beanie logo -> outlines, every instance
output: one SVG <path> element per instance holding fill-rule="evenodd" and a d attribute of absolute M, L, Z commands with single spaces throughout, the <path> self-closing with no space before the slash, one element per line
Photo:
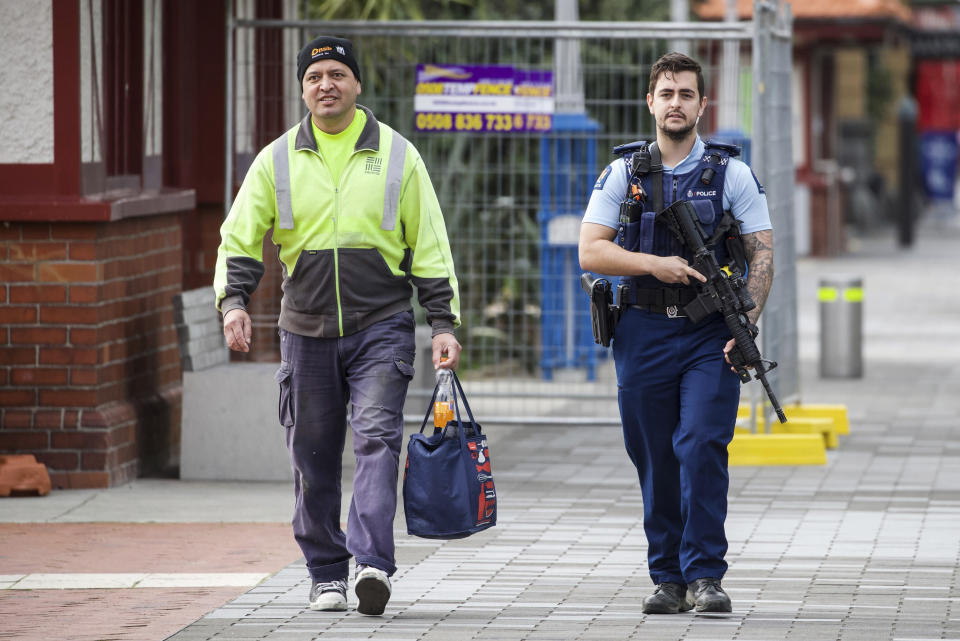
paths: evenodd
<path fill-rule="evenodd" d="M 311 57 L 315 57 L 321 54 L 326 53 L 332 51 L 332 47 L 328 46 L 314 48 L 311 53 Z"/>
<path fill-rule="evenodd" d="M 336 49 L 339 54 L 345 56 L 346 54 L 345 49 L 341 46 L 337 46 Z"/>

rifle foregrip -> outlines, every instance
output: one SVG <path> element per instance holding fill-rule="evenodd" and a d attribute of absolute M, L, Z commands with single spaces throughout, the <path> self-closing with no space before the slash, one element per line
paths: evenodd
<path fill-rule="evenodd" d="M 761 361 L 762 358 L 754 340 L 747 328 L 740 322 L 739 317 L 732 317 L 727 316 L 727 324 L 736 343 L 736 347 L 740 352 L 746 365 L 753 366 Z"/>

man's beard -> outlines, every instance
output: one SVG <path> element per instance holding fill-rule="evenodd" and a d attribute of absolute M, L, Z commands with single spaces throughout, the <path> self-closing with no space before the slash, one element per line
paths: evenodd
<path fill-rule="evenodd" d="M 665 127 L 659 127 L 664 134 L 674 142 L 683 142 L 696 127 L 698 121 L 694 121 L 693 123 L 680 129 L 670 130 Z"/>

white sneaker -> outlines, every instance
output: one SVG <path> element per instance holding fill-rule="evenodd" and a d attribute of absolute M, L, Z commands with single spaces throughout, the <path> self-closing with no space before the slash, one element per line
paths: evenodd
<path fill-rule="evenodd" d="M 346 580 L 335 580 L 327 582 L 321 582 L 313 581 L 309 598 L 309 606 L 311 610 L 332 611 L 345 611 L 347 608 L 347 602 L 346 595 L 347 585 Z"/>
<path fill-rule="evenodd" d="M 358 599 L 357 611 L 361 614 L 375 616 L 383 613 L 391 594 L 391 585 L 387 574 L 381 570 L 367 565 L 357 565 L 354 589 Z"/>

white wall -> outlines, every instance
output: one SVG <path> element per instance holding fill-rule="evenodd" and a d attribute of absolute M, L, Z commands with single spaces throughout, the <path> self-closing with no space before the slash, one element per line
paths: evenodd
<path fill-rule="evenodd" d="M 54 138 L 52 0 L 0 0 L 0 76 L 0 150 L 0 163 L 52 163 L 54 159 Z"/>

